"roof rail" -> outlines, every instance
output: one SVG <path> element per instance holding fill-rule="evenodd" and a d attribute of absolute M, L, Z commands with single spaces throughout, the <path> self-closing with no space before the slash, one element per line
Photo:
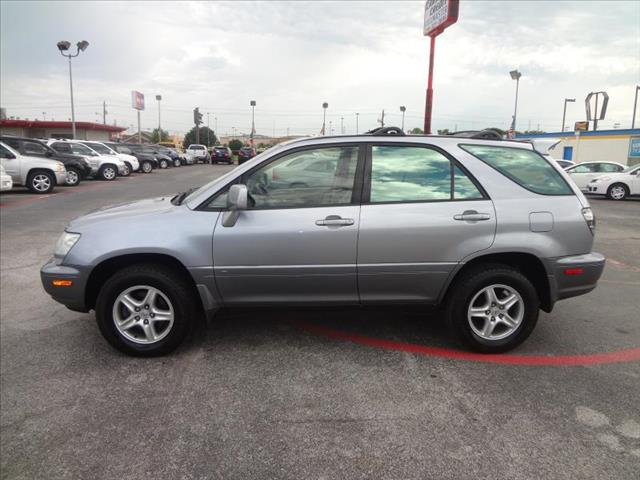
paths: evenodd
<path fill-rule="evenodd" d="M 404 136 L 405 134 L 401 128 L 393 126 L 388 127 L 381 127 L 365 132 L 368 134 L 376 136 L 393 135 Z"/>

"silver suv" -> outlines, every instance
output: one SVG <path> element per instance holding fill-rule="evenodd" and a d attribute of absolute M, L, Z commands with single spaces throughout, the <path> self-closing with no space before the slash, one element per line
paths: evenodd
<path fill-rule="evenodd" d="M 533 150 L 529 143 L 454 137 L 385 135 L 379 134 L 299 139 L 276 146 L 204 186 L 167 198 L 157 198 L 95 211 L 70 222 L 56 245 L 54 257 L 40 270 L 44 288 L 54 299 L 75 311 L 95 310 L 99 329 L 113 346 L 129 354 L 146 356 L 167 353 L 179 345 L 195 320 L 226 306 L 440 304 L 455 334 L 469 348 L 483 352 L 503 352 L 516 346 L 528 337 L 537 322 L 539 309 L 550 312 L 556 301 L 593 291 L 604 268 L 604 256 L 591 252 L 596 221 L 587 201 L 565 172 Z"/>

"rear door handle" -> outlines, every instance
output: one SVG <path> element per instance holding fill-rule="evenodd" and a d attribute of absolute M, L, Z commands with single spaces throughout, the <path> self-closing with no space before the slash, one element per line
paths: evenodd
<path fill-rule="evenodd" d="M 457 214 L 453 216 L 454 220 L 463 221 L 485 221 L 490 219 L 492 217 L 486 213 L 480 213 L 474 210 L 467 210 L 461 214 Z"/>
<path fill-rule="evenodd" d="M 354 224 L 354 220 L 347 218 L 343 218 L 338 215 L 330 215 L 323 219 L 314 221 L 316 225 L 321 226 L 348 226 Z"/>

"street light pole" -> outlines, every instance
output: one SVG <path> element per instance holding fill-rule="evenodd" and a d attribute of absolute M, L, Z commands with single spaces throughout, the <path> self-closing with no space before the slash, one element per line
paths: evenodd
<path fill-rule="evenodd" d="M 322 133 L 323 137 L 326 133 L 325 131 L 326 121 L 326 111 L 328 107 L 328 103 L 326 102 L 325 101 L 322 105 L 323 111 L 323 116 Z"/>
<path fill-rule="evenodd" d="M 406 107 L 404 106 L 400 106 L 400 110 L 402 113 L 402 125 L 401 129 L 404 133 L 405 115 Z"/>
<path fill-rule="evenodd" d="M 341 132 L 339 133 L 344 134 L 344 117 L 341 117 Z"/>
<path fill-rule="evenodd" d="M 89 44 L 90 43 L 85 40 L 76 43 L 76 54 L 64 53 L 64 52 L 68 51 L 71 45 L 69 41 L 61 41 L 57 43 L 57 47 L 60 51 L 61 55 L 68 58 L 69 69 L 70 89 L 71 110 L 72 118 L 72 138 L 76 138 L 76 127 L 74 105 L 73 90 L 72 71 L 71 58 L 76 57 L 80 54 L 81 51 L 85 51 Z"/>
<path fill-rule="evenodd" d="M 565 130 L 565 123 L 566 113 L 567 103 L 570 102 L 575 102 L 576 100 L 575 98 L 571 99 L 569 99 L 565 98 L 564 101 L 563 115 L 562 122 L 562 130 L 560 131 L 564 132 Z"/>
<path fill-rule="evenodd" d="M 252 148 L 254 145 L 255 123 L 255 111 L 256 101 L 251 99 L 250 104 L 250 105 L 252 109 L 252 124 L 250 138 L 250 142 Z"/>
<path fill-rule="evenodd" d="M 359 117 L 359 113 L 354 114 L 356 115 L 356 136 L 359 132 L 359 127 L 358 123 Z"/>
<path fill-rule="evenodd" d="M 632 129 L 635 128 L 636 110 L 638 99 L 638 93 L 640 90 L 640 85 L 637 85 L 636 88 L 635 92 L 634 103 L 632 119 Z"/>
<path fill-rule="evenodd" d="M 161 133 L 162 133 L 161 126 L 161 111 L 160 102 L 162 99 L 161 95 L 156 95 L 156 97 L 155 97 L 158 102 L 158 143 L 162 142 L 162 138 Z"/>
<path fill-rule="evenodd" d="M 210 148 L 210 112 L 207 112 L 207 148 Z"/>
<path fill-rule="evenodd" d="M 518 70 L 514 70 L 509 72 L 512 79 L 516 81 L 516 85 L 515 102 L 514 113 L 511 128 L 515 135 L 516 127 L 517 112 L 518 96 L 519 84 L 519 80 L 522 75 Z"/>

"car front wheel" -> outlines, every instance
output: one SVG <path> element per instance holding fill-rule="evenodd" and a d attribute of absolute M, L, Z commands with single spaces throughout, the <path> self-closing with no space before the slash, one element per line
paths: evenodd
<path fill-rule="evenodd" d="M 153 171 L 153 164 L 152 166 L 151 162 L 145 161 L 143 163 L 142 161 L 141 169 L 143 173 L 151 173 L 152 169 Z"/>
<path fill-rule="evenodd" d="M 99 293 L 96 305 L 96 319 L 102 334 L 113 347 L 127 354 L 137 356 L 156 356 L 168 353 L 178 347 L 190 330 L 195 315 L 194 308 L 194 297 L 187 283 L 174 271 L 161 265 L 149 264 L 141 264 L 128 267 L 118 272 L 106 281 Z"/>
<path fill-rule="evenodd" d="M 623 183 L 617 183 L 610 186 L 607 191 L 607 197 L 613 200 L 624 200 L 629 194 L 628 188 Z"/>
<path fill-rule="evenodd" d="M 174 167 L 180 167 L 182 164 L 180 160 L 181 159 L 175 159 L 173 162 Z"/>
<path fill-rule="evenodd" d="M 44 171 L 38 171 L 30 174 L 27 183 L 28 188 L 34 193 L 42 194 L 46 194 L 52 192 L 54 188 L 55 184 L 55 178 L 52 173 Z"/>
<path fill-rule="evenodd" d="M 117 171 L 115 167 L 110 165 L 106 165 L 102 167 L 101 167 L 99 171 L 99 175 L 101 179 L 107 181 L 111 181 L 115 179 L 117 175 Z"/>
<path fill-rule="evenodd" d="M 125 162 L 125 167 L 124 171 L 122 175 L 126 177 L 130 175 L 132 172 L 133 171 L 132 166 L 129 162 Z"/>
<path fill-rule="evenodd" d="M 68 186 L 75 186 L 79 185 L 81 177 L 80 172 L 76 168 L 70 167 L 67 170 L 66 182 L 64 183 Z"/>
<path fill-rule="evenodd" d="M 161 160 L 159 164 L 160 168 L 163 169 L 167 169 L 169 165 L 167 161 L 165 160 Z"/>
<path fill-rule="evenodd" d="M 510 266 L 497 265 L 487 265 L 467 271 L 451 286 L 446 306 L 447 318 L 450 326 L 458 339 L 470 349 L 485 353 L 500 353 L 514 348 L 520 344 L 529 336 L 536 324 L 539 312 L 539 299 L 535 288 L 526 276 Z"/>

